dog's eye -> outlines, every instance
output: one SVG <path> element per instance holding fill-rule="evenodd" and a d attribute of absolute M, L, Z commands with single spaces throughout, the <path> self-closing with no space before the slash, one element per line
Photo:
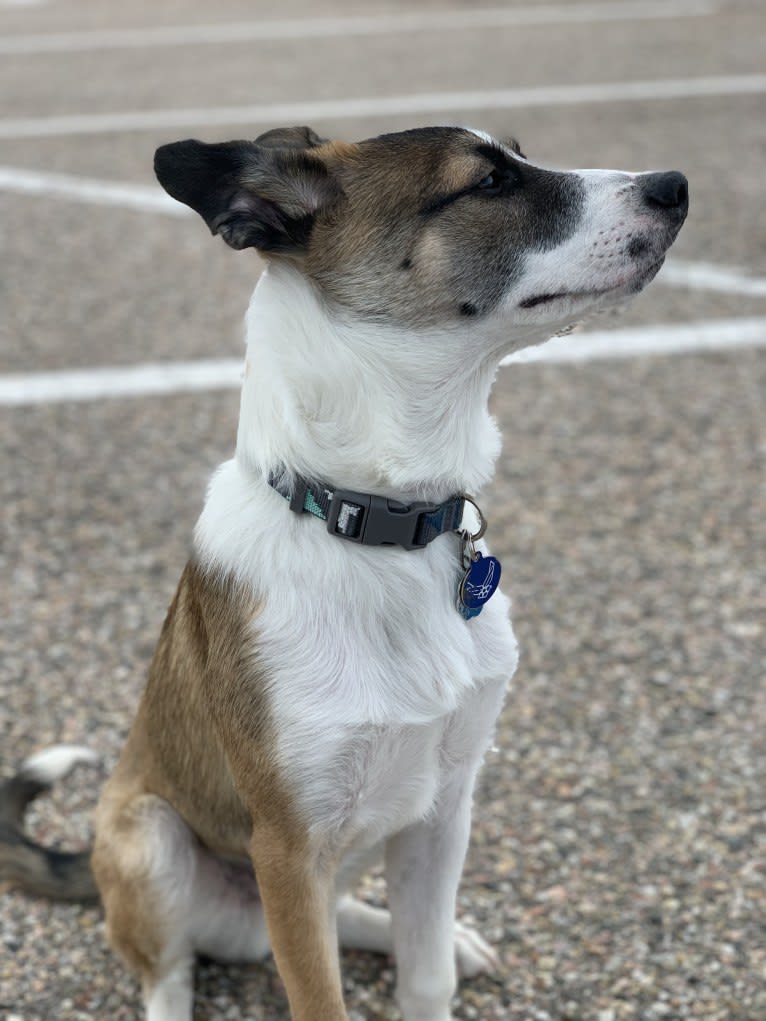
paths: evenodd
<path fill-rule="evenodd" d="M 508 194 L 512 191 L 521 183 L 518 175 L 510 168 L 496 169 L 479 181 L 473 190 L 480 193 L 486 197 L 495 197 Z"/>
<path fill-rule="evenodd" d="M 487 196 L 498 195 L 502 191 L 504 183 L 504 176 L 499 170 L 494 170 L 480 181 L 475 188 Z"/>

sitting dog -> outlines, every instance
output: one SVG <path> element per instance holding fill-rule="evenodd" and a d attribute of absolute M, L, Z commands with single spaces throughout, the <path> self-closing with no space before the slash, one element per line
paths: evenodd
<path fill-rule="evenodd" d="M 687 180 L 678 172 L 554 171 L 529 163 L 517 146 L 465 128 L 433 127 L 376 137 L 356 144 L 321 139 L 307 127 L 274 130 L 253 141 L 209 144 L 188 140 L 160 147 L 154 164 L 160 183 L 235 249 L 255 248 L 268 259 L 246 315 L 247 349 L 236 454 L 214 474 L 196 530 L 194 550 L 167 615 L 134 726 L 98 806 L 92 866 L 112 945 L 141 978 L 148 1021 L 191 1021 L 194 955 L 253 961 L 273 951 L 295 1021 L 345 1021 L 338 945 L 394 954 L 397 965 L 397 995 L 404 1021 L 448 1021 L 457 977 L 495 968 L 498 958 L 480 935 L 455 921 L 456 894 L 468 842 L 473 786 L 518 658 L 506 597 L 496 588 L 501 565 L 487 553 L 477 496 L 491 476 L 501 443 L 487 401 L 501 359 L 641 290 L 656 274 L 687 213 Z M 23 804 L 81 756 L 65 747 L 33 758 L 4 789 L 3 872 L 56 897 L 88 893 L 81 859 L 63 860 L 19 836 Z M 384 859 L 390 912 L 362 903 L 351 894 L 362 871 Z"/>

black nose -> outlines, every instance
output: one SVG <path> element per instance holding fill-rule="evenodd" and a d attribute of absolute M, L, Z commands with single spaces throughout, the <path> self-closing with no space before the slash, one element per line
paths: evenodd
<path fill-rule="evenodd" d="M 688 208 L 688 183 L 686 177 L 679 172 L 673 171 L 669 172 L 658 172 L 645 175 L 641 180 L 642 192 L 649 205 L 655 206 L 685 214 Z"/>

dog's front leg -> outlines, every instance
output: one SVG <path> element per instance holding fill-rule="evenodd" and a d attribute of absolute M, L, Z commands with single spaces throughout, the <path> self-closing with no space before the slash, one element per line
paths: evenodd
<path fill-rule="evenodd" d="M 335 915 L 335 879 L 333 863 L 323 862 L 320 855 L 294 840 L 283 839 L 272 832 L 256 828 L 251 845 L 251 852 L 273 952 L 280 975 L 285 985 L 290 1006 L 292 1021 L 348 1021 L 343 999 L 338 954 L 337 925 Z"/>
<path fill-rule="evenodd" d="M 476 769 L 467 766 L 451 776 L 440 794 L 436 813 L 390 838 L 386 848 L 386 874 L 392 921 L 393 945 L 397 966 L 397 996 L 405 1021 L 451 1021 L 450 1002 L 456 987 L 456 937 L 455 916 L 457 891 L 469 838 L 472 794 Z"/>

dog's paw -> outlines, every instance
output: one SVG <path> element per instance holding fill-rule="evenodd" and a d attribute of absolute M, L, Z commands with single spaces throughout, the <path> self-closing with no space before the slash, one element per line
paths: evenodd
<path fill-rule="evenodd" d="M 499 970 L 501 966 L 499 957 L 493 947 L 489 945 L 477 931 L 457 922 L 455 932 L 456 954 L 458 972 L 461 977 L 472 977 L 481 973 L 491 974 Z"/>

